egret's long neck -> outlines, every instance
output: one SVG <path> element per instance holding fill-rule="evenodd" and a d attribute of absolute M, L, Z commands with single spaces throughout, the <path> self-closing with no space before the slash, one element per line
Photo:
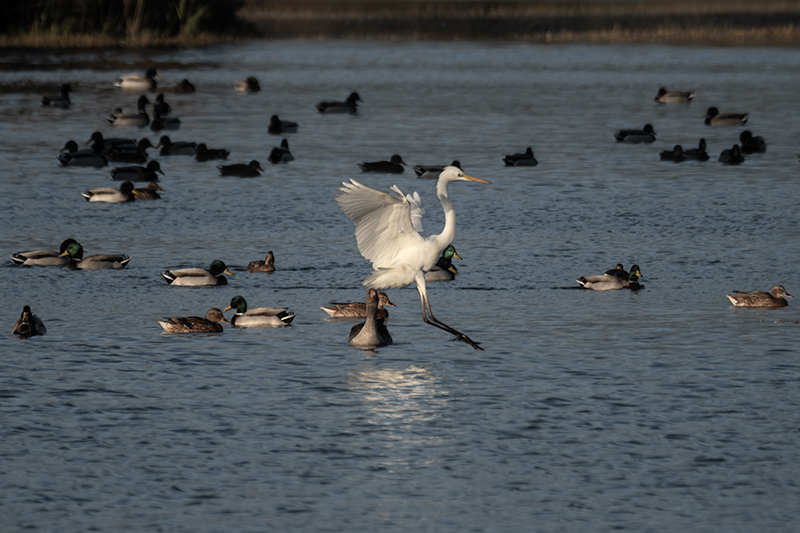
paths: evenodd
<path fill-rule="evenodd" d="M 449 199 L 447 187 L 448 182 L 440 182 L 437 183 L 437 195 L 442 205 L 445 216 L 445 225 L 443 231 L 437 237 L 443 249 L 452 242 L 455 236 L 456 224 L 456 216 L 452 201 Z"/>

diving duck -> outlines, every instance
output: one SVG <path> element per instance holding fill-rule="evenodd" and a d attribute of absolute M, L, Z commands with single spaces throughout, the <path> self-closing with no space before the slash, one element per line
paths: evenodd
<path fill-rule="evenodd" d="M 637 289 L 641 287 L 638 282 L 638 278 L 642 277 L 639 266 L 634 264 L 631 268 L 628 278 L 626 279 L 616 274 L 609 274 L 607 271 L 605 274 L 598 276 L 581 277 L 575 281 L 583 288 L 598 291 L 615 290 L 624 288 Z"/>
<path fill-rule="evenodd" d="M 59 257 L 68 257 L 68 267 L 74 270 L 78 269 L 83 270 L 116 269 L 121 269 L 125 267 L 131 259 L 129 256 L 122 254 L 96 254 L 83 258 L 84 251 L 82 247 L 79 243 L 75 242 L 68 245 L 66 250 Z"/>
<path fill-rule="evenodd" d="M 128 166 L 112 168 L 110 172 L 111 179 L 117 181 L 145 181 L 154 182 L 158 181 L 158 173 L 164 175 L 159 162 L 154 160 L 147 163 L 147 166 Z"/>
<path fill-rule="evenodd" d="M 235 90 L 238 92 L 251 93 L 260 91 L 261 89 L 257 78 L 251 76 L 243 80 L 239 80 L 235 82 Z"/>
<path fill-rule="evenodd" d="M 109 188 L 97 188 L 84 191 L 82 195 L 87 201 L 92 202 L 121 203 L 136 201 L 133 192 L 134 187 L 131 181 L 125 181 L 120 185 L 119 189 Z"/>
<path fill-rule="evenodd" d="M 158 321 L 164 330 L 169 333 L 221 333 L 223 328 L 220 322 L 231 324 L 223 315 L 221 310 L 217 308 L 211 308 L 207 312 L 204 318 L 195 316 L 189 317 L 170 317 Z"/>
<path fill-rule="evenodd" d="M 156 182 L 150 182 L 147 187 L 143 188 L 134 188 L 132 192 L 134 196 L 137 200 L 155 200 L 161 198 L 157 191 L 165 192 L 165 190 L 159 186 Z"/>
<path fill-rule="evenodd" d="M 712 126 L 729 126 L 727 125 L 737 126 L 744 125 L 748 119 L 748 114 L 744 113 L 720 113 L 716 107 L 710 107 L 702 118 L 705 118 L 704 124 Z"/>
<path fill-rule="evenodd" d="M 453 245 L 451 244 L 445 249 L 435 265 L 429 271 L 425 273 L 425 282 L 446 281 L 454 280 L 458 272 L 456 268 L 452 263 L 452 258 L 463 259 L 457 253 Z"/>
<path fill-rule="evenodd" d="M 352 92 L 344 102 L 338 101 L 322 101 L 316 104 L 315 106 L 319 112 L 325 114 L 344 113 L 355 114 L 357 111 L 357 102 L 362 101 L 357 92 Z"/>
<path fill-rule="evenodd" d="M 655 141 L 656 137 L 656 133 L 655 133 L 652 125 L 646 124 L 641 130 L 631 129 L 618 130 L 614 134 L 615 139 L 619 142 L 628 143 L 651 143 Z"/>
<path fill-rule="evenodd" d="M 227 285 L 227 280 L 222 274 L 234 275 L 227 268 L 224 262 L 219 260 L 215 260 L 210 263 L 209 269 L 197 268 L 191 268 L 176 270 L 167 270 L 161 274 L 169 285 L 178 286 L 204 286 Z"/>
<path fill-rule="evenodd" d="M 734 306 L 743 307 L 783 307 L 789 304 L 783 297 L 794 297 L 787 293 L 784 287 L 780 285 L 776 285 L 771 288 L 769 292 L 763 292 L 755 291 L 751 292 L 737 291 L 733 291 L 737 296 L 726 295 Z"/>
<path fill-rule="evenodd" d="M 660 103 L 689 103 L 696 95 L 694 91 L 690 92 L 668 91 L 662 87 L 659 90 L 654 100 Z"/>
<path fill-rule="evenodd" d="M 69 94 L 72 90 L 71 84 L 63 84 L 60 89 L 60 95 L 46 96 L 42 96 L 42 107 L 54 107 L 66 109 L 71 105 Z"/>
<path fill-rule="evenodd" d="M 287 139 L 282 139 L 281 143 L 279 147 L 274 147 L 269 154 L 268 159 L 272 164 L 287 163 L 294 160 L 293 156 L 289 150 L 289 145 Z"/>
<path fill-rule="evenodd" d="M 357 325 L 352 328 L 349 335 L 348 344 L 355 346 L 372 348 L 392 344 L 393 340 L 386 327 L 383 319 L 378 318 L 377 314 L 378 300 L 377 292 L 373 289 L 369 289 L 367 295 L 365 305 L 365 322 Z"/>
<path fill-rule="evenodd" d="M 406 165 L 400 155 L 392 155 L 389 161 L 366 162 L 358 164 L 362 171 L 367 172 L 394 173 L 403 173 L 404 169 L 402 165 Z"/>
<path fill-rule="evenodd" d="M 365 302 L 338 303 L 334 302 L 320 308 L 326 312 L 330 317 L 337 318 L 366 318 L 367 314 L 367 306 Z M 385 292 L 378 292 L 377 311 L 377 318 L 382 319 L 388 318 L 388 311 L 383 306 L 396 306 L 388 298 Z"/>
<path fill-rule="evenodd" d="M 745 154 L 762 153 L 766 152 L 767 148 L 765 141 L 761 136 L 753 136 L 749 129 L 741 132 L 739 139 L 741 144 L 741 152 Z"/>
<path fill-rule="evenodd" d="M 528 147 L 524 153 L 517 153 L 504 156 L 503 159 L 505 166 L 535 166 L 539 163 L 535 158 L 532 148 Z"/>
<path fill-rule="evenodd" d="M 10 257 L 15 264 L 27 266 L 64 266 L 68 264 L 68 258 L 60 256 L 65 252 L 70 244 L 77 243 L 74 239 L 68 238 L 61 243 L 59 251 L 41 250 L 34 250 L 15 253 Z"/>
<path fill-rule="evenodd" d="M 257 160 L 253 160 L 248 164 L 236 164 L 217 166 L 221 176 L 255 177 L 260 176 L 260 171 L 264 170 Z"/>
<path fill-rule="evenodd" d="M 280 120 L 277 115 L 272 115 L 268 127 L 268 133 L 277 135 L 289 133 L 296 133 L 298 129 L 298 124 L 294 122 Z"/>
<path fill-rule="evenodd" d="M 33 336 L 46 334 L 46 328 L 40 318 L 32 314 L 30 307 L 31 306 L 25 305 L 21 315 L 16 321 L 12 330 L 12 335 L 18 335 L 23 339 Z"/>
<path fill-rule="evenodd" d="M 258 261 L 258 260 L 250 262 L 247 267 L 247 271 L 252 272 L 271 272 L 275 271 L 274 262 L 274 255 L 272 251 L 268 251 L 266 257 L 264 261 Z"/>
<path fill-rule="evenodd" d="M 437 180 L 439 176 L 446 166 L 447 165 L 417 165 L 412 168 L 416 174 L 418 179 L 424 179 Z M 454 160 L 450 165 L 461 169 L 461 165 L 458 160 Z"/>
<path fill-rule="evenodd" d="M 229 305 L 221 311 L 225 312 L 230 309 L 235 309 L 236 312 L 229 322 L 235 327 L 281 327 L 289 325 L 295 317 L 295 314 L 287 312 L 287 308 L 279 308 L 261 307 L 248 310 L 247 303 L 242 296 L 237 295 L 232 298 Z"/>
<path fill-rule="evenodd" d="M 693 148 L 685 150 L 683 152 L 685 159 L 699 161 L 704 162 L 709 160 L 709 157 L 706 151 L 707 147 L 705 139 L 701 138 L 698 144 L 698 148 Z"/>
<path fill-rule="evenodd" d="M 144 76 L 134 75 L 128 75 L 119 77 L 114 83 L 114 86 L 127 90 L 134 91 L 154 91 L 157 85 L 156 79 L 161 79 L 154 68 L 150 68 L 145 72 Z"/>
<path fill-rule="evenodd" d="M 731 149 L 727 149 L 722 151 L 718 159 L 718 161 L 724 164 L 729 165 L 738 165 L 744 162 L 745 159 L 738 144 L 734 144 Z"/>
<path fill-rule="evenodd" d="M 683 149 L 681 145 L 675 145 L 672 150 L 664 151 L 660 152 L 660 160 L 663 161 L 682 162 L 686 160 Z"/>

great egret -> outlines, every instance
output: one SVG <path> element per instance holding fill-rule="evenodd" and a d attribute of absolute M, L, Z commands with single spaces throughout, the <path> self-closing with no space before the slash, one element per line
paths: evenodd
<path fill-rule="evenodd" d="M 439 321 L 433 316 L 426 292 L 425 273 L 434 266 L 442 252 L 452 241 L 455 235 L 456 220 L 455 211 L 447 189 L 449 183 L 455 181 L 490 182 L 466 174 L 458 167 L 448 166 L 441 172 L 435 188 L 445 214 L 445 225 L 441 234 L 424 237 L 420 234 L 423 211 L 418 194 L 405 196 L 396 185 L 391 186 L 392 195 L 367 187 L 354 180 L 343 182 L 342 192 L 336 195 L 336 200 L 347 217 L 353 221 L 358 248 L 363 257 L 372 262 L 374 271 L 361 283 L 369 288 L 378 289 L 402 287 L 415 281 L 420 295 L 424 321 L 451 333 L 476 349 L 482 349 L 467 336 Z"/>

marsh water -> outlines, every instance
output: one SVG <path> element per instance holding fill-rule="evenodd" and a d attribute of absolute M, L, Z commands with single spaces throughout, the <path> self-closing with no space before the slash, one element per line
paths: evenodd
<path fill-rule="evenodd" d="M 735 309 L 724 296 L 735 290 L 767 290 L 776 283 L 800 293 L 800 178 L 797 91 L 800 73 L 796 49 L 403 42 L 276 41 L 159 51 L 0 51 L 0 247 L 7 258 L 0 292 L 7 334 L 26 303 L 46 323 L 48 333 L 25 340 L 2 335 L 0 366 L 0 518 L 4 531 L 638 531 L 797 531 L 800 493 L 800 302 L 778 310 Z M 425 231 L 436 234 L 444 223 L 432 181 L 414 179 L 413 164 L 447 164 L 456 158 L 467 173 L 492 182 L 450 184 L 458 216 L 456 281 L 428 285 L 436 317 L 482 343 L 481 352 L 422 322 L 416 288 L 389 290 L 392 345 L 369 352 L 346 345 L 354 320 L 328 318 L 319 307 L 333 301 L 363 301 L 370 265 L 357 251 L 352 226 L 333 199 L 341 182 L 353 178 L 380 190 L 420 191 L 426 211 Z M 212 162 L 198 163 L 188 156 L 160 157 L 162 200 L 121 204 L 87 203 L 80 195 L 84 189 L 115 185 L 106 169 L 62 167 L 55 158 L 68 139 L 86 143 L 92 132 L 157 141 L 160 135 L 145 129 L 110 127 L 103 116 L 117 106 L 133 111 L 137 95 L 111 86 L 119 74 L 143 72 L 153 66 L 181 128 L 168 136 L 230 150 L 229 163 L 259 160 L 265 171 L 257 179 L 222 178 Z M 156 322 L 164 316 L 202 316 L 209 307 L 223 308 L 239 293 L 253 306 L 288 307 L 297 317 L 287 329 L 229 328 L 216 335 L 169 335 Z M 53 249 L 72 236 L 90 253 L 126 253 L 133 258 L 124 270 L 76 271 L 55 267 L 16 267 L 7 256 L 28 249 Z M 769 149 L 735 167 L 715 161 L 745 128 L 704 126 L 702 116 L 708 107 L 750 114 L 746 129 L 765 138 Z M 181 288 L 166 285 L 160 271 L 206 265 L 221 258 L 235 275 L 222 287 Z M 641 266 L 643 290 L 598 292 L 577 289 L 576 277 L 601 273 L 619 263 Z M 299 132 L 286 136 L 296 161 L 271 166 L 266 155 L 283 138 L 266 132 L 270 115 L 299 123 Z M 701 137 L 707 139 L 710 162 L 661 163 L 660 150 L 695 147 Z M 317 114 L 316 101 L 345 98 L 353 90 L 364 100 L 355 116 Z M 402 175 L 363 174 L 356 163 L 387 159 L 396 153 L 410 166 Z M 613 132 L 652 123 L 657 142 L 639 145 L 616 144 Z M 40 99 L 70 81 L 73 105 L 67 110 L 41 108 Z M 697 92 L 693 103 L 661 105 L 652 100 L 660 87 Z M 501 157 L 533 147 L 538 167 L 504 167 Z M 275 273 L 249 273 L 244 267 L 272 250 L 277 260 Z M 260 93 L 237 94 L 233 82 L 251 75 L 260 79 Z M 184 96 L 169 89 L 187 77 L 198 91 Z"/>

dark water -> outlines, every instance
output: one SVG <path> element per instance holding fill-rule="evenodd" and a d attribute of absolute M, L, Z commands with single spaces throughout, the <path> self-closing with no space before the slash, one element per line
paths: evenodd
<path fill-rule="evenodd" d="M 0 374 L 2 461 L 0 512 L 4 531 L 666 531 L 796 531 L 799 518 L 798 305 L 767 311 L 733 308 L 724 296 L 734 290 L 766 290 L 775 283 L 800 293 L 798 205 L 800 137 L 796 96 L 800 73 L 796 49 L 507 45 L 467 43 L 310 42 L 289 41 L 164 52 L 1 53 L 0 81 L 1 246 L 6 256 L 25 249 L 55 249 L 67 236 L 77 238 L 89 253 L 128 253 L 133 259 L 126 270 L 82 272 L 56 268 L 17 268 L 7 261 L 1 293 L 8 332 L 26 303 L 46 322 L 48 335 L 23 341 L 4 335 Z M 403 176 L 362 175 L 355 163 L 387 158 L 396 152 L 412 165 L 459 161 L 466 171 L 492 184 L 457 183 L 449 187 L 458 213 L 458 280 L 428 287 L 436 315 L 483 344 L 481 353 L 422 323 L 415 287 L 390 291 L 392 346 L 368 353 L 345 344 L 352 322 L 328 319 L 319 305 L 365 297 L 360 282 L 370 270 L 355 247 L 352 227 L 333 199 L 339 183 L 353 177 L 373 187 L 421 191 L 429 232 L 438 232 L 443 219 L 430 182 Z M 85 143 L 92 131 L 158 140 L 155 133 L 107 126 L 102 116 L 115 106 L 133 108 L 136 96 L 110 86 L 120 73 L 142 71 L 156 66 L 168 87 L 187 77 L 199 87 L 196 95 L 165 94 L 183 127 L 169 136 L 231 149 L 231 163 L 260 159 L 266 171 L 257 179 L 220 178 L 214 166 L 185 157 L 161 158 L 163 200 L 115 205 L 85 203 L 79 193 L 89 187 L 112 186 L 107 169 L 61 168 L 54 157 L 68 138 Z M 222 335 L 171 336 L 161 332 L 159 317 L 201 315 L 210 307 L 223 307 L 238 293 L 253 306 L 287 306 L 298 315 L 289 329 L 226 329 Z M 734 168 L 716 164 L 716 155 L 736 142 L 742 128 L 708 128 L 700 117 L 711 106 L 750 113 L 749 129 L 767 140 L 769 150 Z M 571 289 L 577 276 L 600 273 L 618 262 L 641 265 L 645 290 L 601 293 Z M 236 274 L 225 288 L 166 287 L 159 271 L 203 265 L 222 258 Z M 265 158 L 281 138 L 266 134 L 270 116 L 299 122 L 299 133 L 287 137 L 297 161 L 274 167 Z M 322 116 L 312 107 L 318 100 L 343 98 L 356 89 L 364 101 L 357 116 Z M 692 146 L 705 136 L 712 162 L 660 163 L 659 150 Z M 613 130 L 650 123 L 659 135 L 653 145 L 616 145 Z M 40 95 L 55 92 L 62 81 L 72 82 L 74 107 L 66 111 L 39 108 Z M 652 99 L 659 87 L 698 91 L 692 105 L 657 105 Z M 501 157 L 532 145 L 540 164 L 534 168 L 504 168 Z M 277 272 L 248 274 L 244 268 L 273 249 Z M 236 95 L 232 83 L 251 74 L 260 78 L 261 93 Z"/>

